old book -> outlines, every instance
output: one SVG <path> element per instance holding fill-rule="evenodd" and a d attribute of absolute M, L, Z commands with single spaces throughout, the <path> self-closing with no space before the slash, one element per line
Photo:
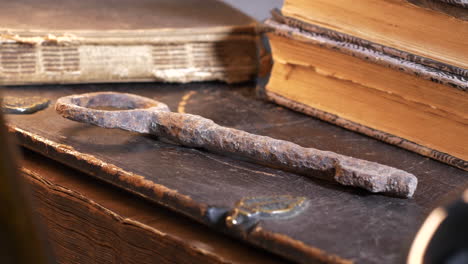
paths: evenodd
<path fill-rule="evenodd" d="M 270 20 L 266 22 L 274 31 L 269 34 L 274 62 L 271 76 L 264 92 L 269 99 L 283 105 L 344 127 L 379 139 L 466 170 L 468 166 L 468 142 L 464 139 L 468 137 L 468 81 L 464 77 L 413 62 L 385 53 L 385 46 L 375 50 L 376 44 L 369 46 L 360 45 L 357 40 L 323 28 L 307 31 L 287 25 L 288 21 L 276 15 L 280 21 Z"/>
<path fill-rule="evenodd" d="M 180 215 L 130 194 L 91 178 L 87 175 L 71 169 L 47 158 L 29 151 L 24 151 L 21 172 L 25 179 L 34 200 L 34 211 L 45 228 L 49 242 L 57 263 L 201 263 L 205 264 L 240 263 L 284 264 L 288 262 L 274 255 L 228 238 Z"/>
<path fill-rule="evenodd" d="M 294 18 L 302 21 L 331 29 L 337 32 L 348 34 L 422 57 L 429 63 L 433 60 L 463 69 L 464 76 L 467 77 L 468 59 L 468 14 L 467 9 L 440 1 L 430 0 L 360 0 L 358 4 L 348 0 L 331 1 L 327 0 L 286 0 L 282 9 L 283 14 L 288 17 Z M 462 1 L 448 1 L 453 3 Z"/>
<path fill-rule="evenodd" d="M 0 84 L 71 83 L 149 81 L 183 82 L 217 80 L 229 82 L 239 82 L 251 79 L 256 73 L 256 46 L 258 38 L 255 21 L 237 10 L 217 0 L 122 0 L 100 1 L 47 0 L 43 1 L 25 0 L 12 1 L 0 0 Z"/>
<path fill-rule="evenodd" d="M 468 183 L 467 172 L 341 128 L 255 98 L 251 83 L 233 86 L 217 83 L 195 83 L 180 85 L 163 84 L 156 90 L 152 84 L 132 83 L 124 84 L 75 85 L 72 92 L 83 93 L 100 89 L 134 93 L 164 101 L 173 110 L 180 106 L 180 111 L 204 116 L 226 126 L 243 129 L 263 135 L 292 141 L 300 145 L 331 151 L 400 168 L 418 176 L 418 188 L 413 199 L 398 199 L 388 196 L 368 194 L 358 190 L 278 170 L 201 150 L 168 144 L 155 138 L 119 130 L 101 128 L 64 119 L 51 107 L 30 115 L 7 115 L 8 127 L 19 143 L 48 157 L 85 172 L 88 175 L 76 175 L 89 183 L 92 176 L 183 214 L 212 228 L 299 263 L 403 263 L 415 235 L 427 213 L 445 199 L 465 189 Z M 3 89 L 6 96 L 31 96 L 40 94 L 54 102 L 57 98 L 70 94 L 69 86 L 53 85 L 37 88 L 17 86 Z M 229 217 L 246 197 L 260 199 L 247 212 L 254 212 L 237 224 L 232 225 Z M 291 202 L 281 204 L 290 206 L 272 207 L 283 200 L 275 200 L 279 197 L 306 198 L 305 207 L 297 207 Z M 145 252 L 166 252 L 143 238 L 132 245 L 146 248 Z M 118 236 L 126 237 L 128 225 L 112 224 L 112 230 L 119 230 Z M 288 213 L 267 214 L 273 208 L 281 208 Z M 73 227 L 80 227 L 90 216 L 74 222 Z M 210 244 L 203 242 L 201 249 L 206 251 Z M 113 197 L 99 200 L 121 202 Z M 68 241 L 67 232 L 57 234 Z M 152 224 L 160 223 L 154 218 L 149 218 Z M 85 214 L 79 207 L 73 212 Z M 220 247 L 212 247 L 213 252 L 219 252 Z M 62 225 L 53 231 L 62 232 Z M 188 243 L 195 246 L 201 243 Z M 260 216 L 256 212 L 262 210 Z M 127 217 L 134 215 L 132 211 Z"/>

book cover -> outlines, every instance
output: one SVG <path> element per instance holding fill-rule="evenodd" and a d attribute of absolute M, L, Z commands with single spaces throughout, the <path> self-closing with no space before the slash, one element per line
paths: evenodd
<path fill-rule="evenodd" d="M 428 212 L 445 199 L 463 191 L 468 183 L 467 172 L 402 149 L 260 100 L 255 99 L 251 84 L 233 86 L 219 83 L 177 85 L 163 84 L 155 90 L 152 84 L 133 83 L 127 84 L 74 85 L 73 93 L 81 93 L 110 89 L 162 99 L 172 110 L 185 101 L 185 112 L 200 115 L 211 119 L 216 123 L 263 135 L 292 141 L 302 146 L 331 151 L 396 167 L 418 176 L 418 186 L 413 199 L 402 199 L 369 193 L 320 180 L 306 177 L 202 150 L 168 144 L 152 137 L 114 129 L 105 129 L 64 119 L 51 107 L 31 115 L 8 115 L 8 131 L 25 147 L 86 173 L 78 176 L 96 178 L 185 215 L 223 234 L 229 235 L 298 263 L 403 263 L 416 233 Z M 295 215 L 263 217 L 258 221 L 244 220 L 237 225 L 229 224 L 228 217 L 244 198 L 289 197 L 305 197 L 308 205 Z M 72 92 L 68 86 L 49 85 L 43 94 L 54 103 L 56 99 Z M 3 93 L 9 96 L 35 96 L 38 90 L 27 87 L 7 87 Z"/>

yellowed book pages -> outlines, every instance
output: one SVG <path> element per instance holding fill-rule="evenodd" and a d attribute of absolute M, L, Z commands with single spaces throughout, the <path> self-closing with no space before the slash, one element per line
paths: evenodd
<path fill-rule="evenodd" d="M 453 6 L 431 0 L 361 0 L 357 1 L 345 0 L 286 0 L 282 9 L 283 15 L 363 39 L 458 67 L 468 70 L 468 13 L 465 8 Z M 447 5 L 442 8 L 438 5 Z"/>
<path fill-rule="evenodd" d="M 273 54 L 274 64 L 269 82 L 264 91 L 270 100 L 294 109 L 353 130 L 439 160 L 463 169 L 468 170 L 468 142 L 464 139 L 468 137 L 468 82 L 454 75 L 448 79 L 458 80 L 458 88 L 437 79 L 441 76 L 447 77 L 449 74 L 401 60 L 394 61 L 393 57 L 365 48 L 329 39 L 321 35 L 310 34 L 272 21 L 267 21 L 275 31 L 269 35 Z M 422 78 L 423 74 L 433 78 Z M 408 71 L 412 67 L 414 72 Z"/>

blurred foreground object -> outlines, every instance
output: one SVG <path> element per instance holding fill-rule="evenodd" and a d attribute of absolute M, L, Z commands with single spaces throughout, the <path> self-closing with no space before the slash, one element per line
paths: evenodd
<path fill-rule="evenodd" d="M 7 136 L 3 122 L 3 118 L 0 114 L 0 200 L 0 263 L 35 263 L 39 264 L 48 263 L 52 263 L 45 246 L 42 234 L 38 230 L 38 225 L 32 212 L 29 194 L 23 183 L 23 179 L 17 171 L 16 164 L 14 160 L 15 155 Z"/>
<path fill-rule="evenodd" d="M 437 263 L 458 264 L 468 263 L 468 188 L 460 198 L 444 207 L 438 207 L 429 215 L 417 234 L 408 257 L 408 264 L 433 264 Z"/>

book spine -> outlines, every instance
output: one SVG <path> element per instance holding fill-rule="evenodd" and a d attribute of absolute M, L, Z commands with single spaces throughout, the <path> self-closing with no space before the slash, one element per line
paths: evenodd
<path fill-rule="evenodd" d="M 127 45 L 75 43 L 68 44 L 48 43 L 32 44 L 13 42 L 0 42 L 0 84 L 7 85 L 53 83 L 125 82 L 134 81 L 152 81 L 179 82 L 183 83 L 195 81 L 224 81 L 230 83 L 242 82 L 254 78 L 257 72 L 256 58 L 257 38 L 243 39 L 213 42 L 209 41 L 199 41 L 186 43 L 180 42 L 168 42 L 140 45 L 133 44 Z"/>
<path fill-rule="evenodd" d="M 352 131 L 360 133 L 399 147 L 412 151 L 419 154 L 442 162 L 461 169 L 468 171 L 468 161 L 466 161 L 448 154 L 426 147 L 400 137 L 378 130 L 368 127 L 341 117 L 306 105 L 286 98 L 271 91 L 265 90 L 266 99 L 294 110 L 342 127 Z"/>

